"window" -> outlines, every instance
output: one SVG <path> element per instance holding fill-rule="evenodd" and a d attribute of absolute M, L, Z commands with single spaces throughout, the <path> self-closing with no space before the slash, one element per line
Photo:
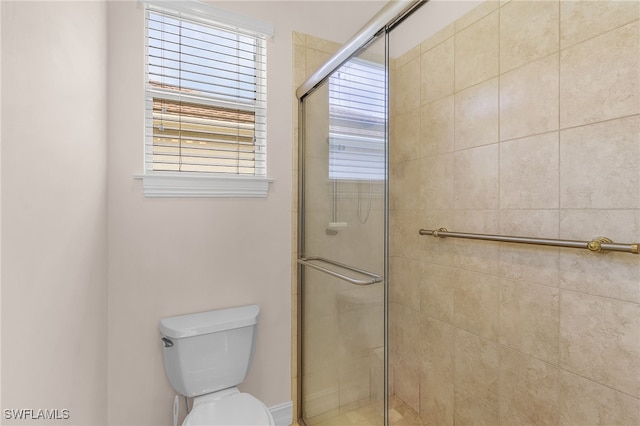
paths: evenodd
<path fill-rule="evenodd" d="M 371 181 L 383 181 L 385 176 L 386 110 L 386 82 L 384 65 L 358 58 L 353 58 L 341 66 L 339 70 L 329 77 L 329 178 L 334 180 Z"/>
<path fill-rule="evenodd" d="M 157 7 L 151 3 L 146 5 L 145 175 L 145 196 L 266 196 L 269 181 L 266 177 L 266 37 L 263 33 L 215 21 L 217 9 L 209 18 L 182 11 Z M 198 4 L 199 11 L 210 6 Z"/>

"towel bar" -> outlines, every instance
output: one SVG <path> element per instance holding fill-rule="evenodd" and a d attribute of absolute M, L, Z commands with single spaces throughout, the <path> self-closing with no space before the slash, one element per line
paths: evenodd
<path fill-rule="evenodd" d="M 419 229 L 419 235 L 429 235 L 442 238 L 448 237 L 494 241 L 552 246 L 587 249 L 593 252 L 603 252 L 613 251 L 639 254 L 639 243 L 624 244 L 616 243 L 605 237 L 600 237 L 587 241 L 536 238 L 513 236 L 453 232 L 449 231 L 445 228 L 440 228 L 437 230 L 431 230 Z"/>
<path fill-rule="evenodd" d="M 371 285 L 382 281 L 382 277 L 374 273 L 357 268 L 324 258 L 320 257 L 304 257 L 298 259 L 297 262 L 301 265 L 310 267 L 341 279 L 356 285 Z M 312 262 L 314 261 L 318 261 L 361 274 L 369 278 L 363 279 L 353 278 L 340 272 L 335 271 Z"/>

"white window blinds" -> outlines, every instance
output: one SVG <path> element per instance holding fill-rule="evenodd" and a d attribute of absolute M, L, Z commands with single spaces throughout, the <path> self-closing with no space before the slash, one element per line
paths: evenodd
<path fill-rule="evenodd" d="M 146 34 L 147 46 L 145 171 L 211 173 L 231 175 L 266 176 L 266 42 L 263 35 L 160 9 L 146 6 Z"/>
<path fill-rule="evenodd" d="M 354 57 L 339 68 L 340 69 L 329 77 L 329 178 L 340 180 L 384 180 L 385 174 L 386 111 L 386 87 L 385 70 L 384 65 Z"/>

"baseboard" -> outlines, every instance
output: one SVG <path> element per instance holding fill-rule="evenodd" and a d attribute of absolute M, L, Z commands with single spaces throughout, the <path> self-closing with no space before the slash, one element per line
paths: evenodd
<path fill-rule="evenodd" d="M 288 402 L 269 407 L 269 411 L 270 411 L 275 421 L 275 426 L 290 426 L 293 422 L 293 401 Z"/>

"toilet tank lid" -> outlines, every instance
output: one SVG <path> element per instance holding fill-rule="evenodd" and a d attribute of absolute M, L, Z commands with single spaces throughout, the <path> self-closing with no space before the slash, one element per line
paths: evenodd
<path fill-rule="evenodd" d="M 188 337 L 256 325 L 259 312 L 259 307 L 255 305 L 244 306 L 190 314 L 165 318 L 160 321 L 160 329 L 162 334 L 167 337 L 180 338 Z"/>

